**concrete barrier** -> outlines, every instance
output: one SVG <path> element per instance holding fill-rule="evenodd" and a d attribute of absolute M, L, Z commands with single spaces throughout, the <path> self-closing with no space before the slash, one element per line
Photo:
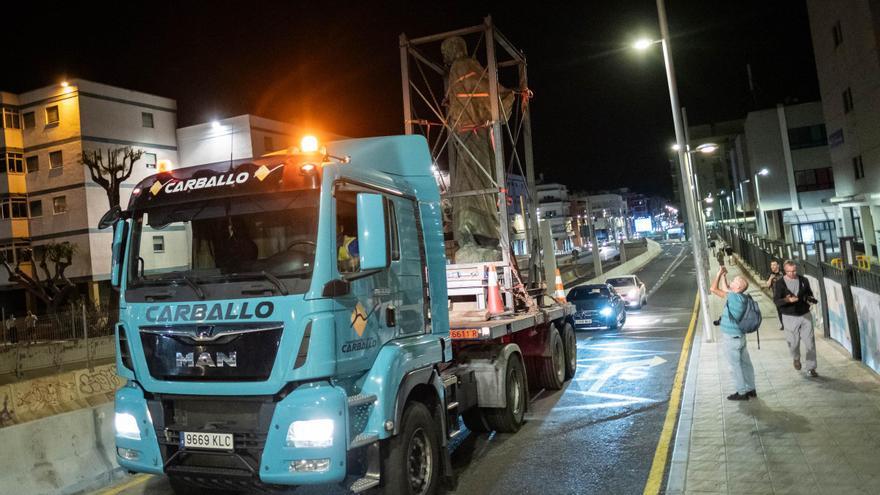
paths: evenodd
<path fill-rule="evenodd" d="M 0 472 L 0 494 L 73 494 L 102 487 L 122 477 L 124 472 L 115 462 L 115 447 L 113 426 L 114 410 L 111 402 L 0 429 L 0 464 L 3 468 Z"/>
<path fill-rule="evenodd" d="M 637 256 L 630 260 L 615 267 L 599 276 L 582 283 L 581 285 L 602 283 L 609 277 L 631 274 L 639 270 L 656 257 L 662 252 L 661 246 L 653 240 L 647 239 L 648 246 L 647 251 Z"/>
<path fill-rule="evenodd" d="M 11 381 L 17 381 L 17 376 L 27 379 L 42 375 L 61 372 L 65 369 L 81 368 L 86 367 L 89 360 L 94 364 L 99 364 L 110 361 L 115 355 L 115 337 L 111 335 L 94 338 L 48 342 L 41 342 L 34 344 L 21 343 L 17 345 L 6 345 L 0 346 L 0 383 Z"/>

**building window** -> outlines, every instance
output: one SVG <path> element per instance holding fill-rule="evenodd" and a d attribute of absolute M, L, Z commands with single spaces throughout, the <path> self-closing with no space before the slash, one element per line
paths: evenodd
<path fill-rule="evenodd" d="M 35 112 L 27 112 L 23 114 L 23 123 L 25 129 L 30 129 L 36 127 L 35 120 Z"/>
<path fill-rule="evenodd" d="M 859 156 L 853 157 L 852 160 L 853 167 L 855 178 L 856 180 L 861 179 L 865 177 L 864 167 L 862 157 L 860 154 Z"/>
<path fill-rule="evenodd" d="M 826 128 L 824 124 L 816 124 L 818 125 L 807 126 L 789 129 L 788 132 L 790 149 L 793 150 L 827 145 Z"/>
<path fill-rule="evenodd" d="M 843 42 L 842 30 L 840 21 L 837 21 L 832 28 L 832 35 L 835 48 L 841 45 Z"/>
<path fill-rule="evenodd" d="M 53 213 L 57 215 L 57 214 L 61 214 L 66 213 L 67 209 L 66 200 L 66 196 L 59 196 L 53 198 Z"/>
<path fill-rule="evenodd" d="M 60 120 L 59 108 L 56 104 L 55 106 L 51 106 L 46 108 L 46 117 L 47 125 L 51 125 L 58 124 Z"/>
<path fill-rule="evenodd" d="M 151 113 L 146 112 L 142 112 L 142 126 L 146 128 L 154 128 L 154 123 L 153 114 Z"/>
<path fill-rule="evenodd" d="M 153 253 L 165 253 L 165 245 L 164 236 L 160 235 L 152 236 L 153 244 Z"/>
<path fill-rule="evenodd" d="M 24 173 L 24 163 L 21 153 L 6 153 L 4 154 L 0 154 L 0 173 L 20 174 Z"/>
<path fill-rule="evenodd" d="M 831 167 L 822 168 L 796 171 L 795 174 L 797 192 L 802 192 L 831 189 L 834 189 L 833 172 Z"/>
<path fill-rule="evenodd" d="M 148 169 L 156 169 L 157 165 L 157 157 L 155 153 L 144 153 L 142 157 L 145 163 L 145 167 Z"/>
<path fill-rule="evenodd" d="M 3 128 L 21 129 L 20 115 L 18 111 L 13 109 L 7 108 L 3 108 L 2 112 L 3 114 Z"/>
<path fill-rule="evenodd" d="M 34 200 L 29 203 L 30 213 L 30 218 L 37 218 L 42 216 L 42 200 Z"/>
<path fill-rule="evenodd" d="M 39 170 L 39 156 L 35 155 L 26 158 L 26 168 L 28 173 L 32 173 Z"/>
<path fill-rule="evenodd" d="M 28 218 L 28 206 L 26 198 L 9 198 L 0 203 L 0 217 L 7 219 L 24 219 Z"/>
<path fill-rule="evenodd" d="M 844 113 L 848 113 L 853 110 L 854 107 L 853 102 L 852 93 L 850 88 L 848 88 L 842 93 L 843 101 Z"/>
<path fill-rule="evenodd" d="M 49 153 L 50 169 L 54 169 L 63 167 L 63 157 L 61 151 L 54 151 Z"/>
<path fill-rule="evenodd" d="M 270 136 L 264 136 L 263 140 L 264 142 L 264 150 L 268 152 L 268 151 L 272 151 L 274 148 L 273 138 Z"/>

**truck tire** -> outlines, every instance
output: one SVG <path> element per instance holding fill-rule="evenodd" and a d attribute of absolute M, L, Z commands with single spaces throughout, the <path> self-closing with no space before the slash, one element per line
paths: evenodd
<path fill-rule="evenodd" d="M 576 372 L 577 364 L 577 341 L 573 327 L 570 323 L 566 322 L 562 328 L 562 337 L 565 349 L 565 379 L 569 380 L 573 378 Z"/>
<path fill-rule="evenodd" d="M 173 492 L 176 495 L 235 495 L 243 492 L 235 490 L 212 489 L 191 485 L 182 479 L 175 477 L 168 477 L 169 482 Z"/>
<path fill-rule="evenodd" d="M 440 446 L 437 423 L 423 403 L 414 401 L 407 404 L 402 416 L 400 433 L 382 444 L 382 463 L 381 478 L 383 483 L 382 492 L 387 495 L 432 495 L 437 491 L 438 481 L 441 475 Z"/>
<path fill-rule="evenodd" d="M 558 331 L 554 326 L 549 329 L 551 333 L 549 342 L 550 350 L 550 356 L 546 357 L 535 357 L 535 374 L 537 378 L 538 386 L 550 390 L 558 390 L 562 388 L 564 384 L 566 376 L 566 355 L 563 340 Z"/>
<path fill-rule="evenodd" d="M 528 389 L 524 366 L 518 354 L 512 354 L 508 359 L 505 372 L 506 406 L 501 408 L 487 408 L 483 409 L 489 427 L 499 432 L 506 433 L 516 433 L 523 424 L 524 414 L 526 408 Z"/>

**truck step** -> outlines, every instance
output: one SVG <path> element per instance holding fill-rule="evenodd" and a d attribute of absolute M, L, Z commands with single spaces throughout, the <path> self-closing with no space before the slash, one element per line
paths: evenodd
<path fill-rule="evenodd" d="M 361 433 L 352 440 L 349 448 L 352 449 L 360 447 L 371 444 L 378 441 L 378 434 L 372 433 Z"/>
<path fill-rule="evenodd" d="M 455 438 L 463 431 L 460 429 L 458 429 L 453 431 L 448 434 L 448 439 L 450 439 L 450 440 Z"/>
<path fill-rule="evenodd" d="M 369 477 L 365 477 L 357 480 L 349 487 L 349 490 L 354 493 L 360 493 L 370 489 L 379 485 L 380 480 L 375 478 Z"/>
<path fill-rule="evenodd" d="M 374 394 L 356 394 L 348 397 L 348 407 L 351 408 L 359 406 L 373 403 L 377 400 L 377 396 Z"/>
<path fill-rule="evenodd" d="M 453 374 L 449 374 L 442 377 L 442 381 L 445 388 L 448 388 L 453 385 L 457 384 L 459 380 L 457 376 Z"/>
<path fill-rule="evenodd" d="M 447 411 L 451 411 L 459 407 L 459 402 L 455 401 L 457 402 L 450 402 L 447 406 Z"/>

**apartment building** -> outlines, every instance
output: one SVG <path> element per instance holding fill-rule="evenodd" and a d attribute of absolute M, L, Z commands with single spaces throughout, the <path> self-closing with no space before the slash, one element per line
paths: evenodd
<path fill-rule="evenodd" d="M 571 208 L 567 186 L 557 183 L 548 183 L 535 186 L 538 202 L 538 218 L 550 224 L 557 252 L 570 252 L 574 246 L 572 238 L 574 234 L 572 225 Z"/>
<path fill-rule="evenodd" d="M 864 253 L 877 259 L 880 233 L 880 3 L 875 0 L 808 0 L 807 4 L 828 143 L 834 178 L 834 196 L 830 199 L 836 209 L 836 231 L 838 235 L 854 236 Z"/>
<path fill-rule="evenodd" d="M 3 131 L 0 135 L 0 251 L 13 263 L 21 261 L 23 269 L 32 273 L 35 267 L 25 254 L 27 249 L 38 251 L 48 243 L 69 242 L 77 248 L 71 265 L 65 274 L 96 301 L 109 295 L 108 285 L 111 233 L 96 228 L 99 219 L 109 206 L 105 191 L 91 179 L 81 160 L 83 152 L 128 146 L 144 151 L 130 178 L 120 187 L 121 203 L 127 204 L 133 185 L 154 171 L 162 159 L 177 163 L 178 155 L 175 133 L 177 120 L 175 100 L 78 79 L 18 94 L 0 92 Z M 4 304 L 15 308 L 36 307 L 24 292 L 9 282 L 4 269 L 0 274 L 0 294 Z"/>

